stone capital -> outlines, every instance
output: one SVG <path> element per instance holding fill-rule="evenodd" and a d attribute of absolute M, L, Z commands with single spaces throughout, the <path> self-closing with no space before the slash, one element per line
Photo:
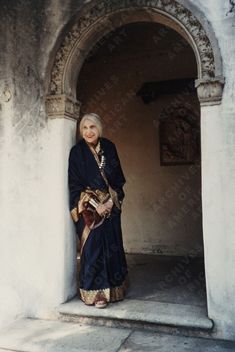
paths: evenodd
<path fill-rule="evenodd" d="M 65 118 L 69 119 L 78 120 L 80 115 L 80 109 L 81 103 L 75 99 L 66 95 L 67 94 L 62 94 L 58 95 L 48 95 L 46 98 L 46 111 L 49 118 Z"/>
<path fill-rule="evenodd" d="M 224 77 L 220 76 L 217 77 L 205 79 L 197 79 L 195 82 L 195 86 L 197 89 L 198 97 L 201 104 L 201 106 L 216 105 L 222 104 L 221 103 L 223 93 L 223 89 L 225 82 Z"/>

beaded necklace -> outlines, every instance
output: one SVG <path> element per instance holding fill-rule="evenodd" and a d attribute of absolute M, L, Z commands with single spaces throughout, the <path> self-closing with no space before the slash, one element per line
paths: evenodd
<path fill-rule="evenodd" d="M 90 149 L 91 147 L 97 155 L 98 156 L 97 160 L 98 166 L 100 170 L 104 170 L 106 163 L 106 159 L 104 155 L 104 151 L 101 149 L 100 140 L 99 140 L 97 144 L 94 146 L 95 145 L 90 145 Z"/>

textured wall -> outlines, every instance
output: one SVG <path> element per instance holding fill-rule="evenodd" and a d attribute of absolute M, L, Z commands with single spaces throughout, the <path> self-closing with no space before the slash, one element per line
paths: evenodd
<path fill-rule="evenodd" d="M 49 79 L 46 68 L 50 62 L 50 57 L 59 33 L 73 11 L 69 4 L 64 9 L 59 2 L 29 1 L 1 1 L 1 81 L 0 85 L 1 107 L 1 225 L 0 263 L 1 299 L 3 303 L 0 308 L 1 324 L 21 314 L 34 316 L 50 307 L 63 301 L 76 292 L 75 271 L 75 260 L 71 261 L 76 256 L 73 229 L 67 207 L 67 193 L 63 191 L 67 186 L 66 171 L 69 148 L 75 141 L 75 123 L 71 121 L 55 120 L 47 121 L 44 109 L 44 89 Z M 65 207 L 60 207 L 63 201 Z"/>
<path fill-rule="evenodd" d="M 225 336 L 232 337 L 235 339 L 234 319 L 235 315 L 235 303 L 233 298 L 235 286 L 235 277 L 234 273 L 235 259 L 234 222 L 235 214 L 235 160 L 234 156 L 235 148 L 235 108 L 234 104 L 235 94 L 235 44 L 233 39 L 235 35 L 235 13 L 229 1 L 200 1 L 201 8 L 205 11 L 209 20 L 212 24 L 219 42 L 224 65 L 224 74 L 226 78 L 226 83 L 223 98 L 223 104 L 219 107 L 206 107 L 202 109 L 201 123 L 202 129 L 202 153 L 204 156 L 202 162 L 202 168 L 204 175 L 208 175 L 203 179 L 202 187 L 203 205 L 203 229 L 205 234 L 204 239 L 206 264 L 207 286 L 209 315 L 217 322 L 217 328 Z"/>

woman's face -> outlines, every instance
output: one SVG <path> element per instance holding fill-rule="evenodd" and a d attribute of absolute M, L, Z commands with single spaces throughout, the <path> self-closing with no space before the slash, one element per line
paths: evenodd
<path fill-rule="evenodd" d="M 82 132 L 82 136 L 85 140 L 88 143 L 92 144 L 96 144 L 98 140 L 99 136 L 99 131 L 97 127 L 93 122 L 89 120 L 85 120 L 83 126 Z"/>

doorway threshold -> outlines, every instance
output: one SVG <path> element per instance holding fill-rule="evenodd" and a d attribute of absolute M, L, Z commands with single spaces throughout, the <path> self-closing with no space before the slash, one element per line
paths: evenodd
<path fill-rule="evenodd" d="M 213 332 L 213 322 L 207 317 L 207 310 L 203 260 L 199 258 L 193 258 L 136 254 L 127 254 L 127 260 L 129 273 L 130 285 L 125 300 L 115 303 L 111 303 L 104 309 L 98 309 L 93 306 L 87 306 L 77 297 L 68 302 L 60 305 L 57 309 L 60 320 L 82 323 L 120 327 L 147 329 L 165 332 L 185 334 L 189 336 L 193 336 L 210 337 Z"/>
<path fill-rule="evenodd" d="M 72 300 L 59 306 L 57 310 L 62 320 L 65 320 L 81 322 L 88 318 L 87 321 L 98 323 L 101 319 L 106 320 L 107 325 L 113 325 L 112 322 L 121 325 L 119 326 L 141 325 L 139 326 L 148 325 L 159 325 L 180 328 L 205 330 L 211 330 L 213 327 L 213 322 L 206 316 L 204 308 L 194 306 L 170 303 L 156 302 L 134 299 L 126 299 L 123 301 L 111 303 L 104 309 L 98 309 L 93 306 L 87 306 L 77 297 Z"/>

